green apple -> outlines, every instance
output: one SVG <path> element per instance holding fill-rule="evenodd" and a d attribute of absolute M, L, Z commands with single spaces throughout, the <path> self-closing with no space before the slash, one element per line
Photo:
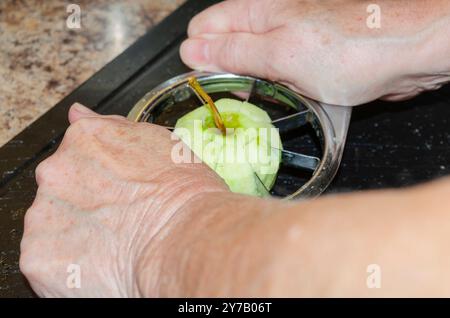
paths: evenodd
<path fill-rule="evenodd" d="M 271 119 L 265 111 L 250 103 L 232 99 L 219 99 L 215 104 L 227 129 L 225 136 L 215 127 L 213 114 L 206 104 L 186 114 L 177 121 L 174 132 L 195 154 L 199 158 L 218 174 L 227 184 L 232 192 L 261 196 L 267 196 L 275 181 L 281 160 L 281 141 L 278 131 L 271 123 Z"/>

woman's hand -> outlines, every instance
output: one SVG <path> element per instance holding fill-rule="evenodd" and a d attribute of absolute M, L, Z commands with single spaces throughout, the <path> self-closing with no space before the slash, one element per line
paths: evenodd
<path fill-rule="evenodd" d="M 448 200 L 450 187 L 448 179 L 412 189 L 332 196 L 298 203 L 243 196 L 228 192 L 224 183 L 203 164 L 174 164 L 170 155 L 173 144 L 166 129 L 145 123 L 132 123 L 119 116 L 100 116 L 81 106 L 71 107 L 69 118 L 72 123 L 56 153 L 38 167 L 36 175 L 39 186 L 36 199 L 26 214 L 20 261 L 21 269 L 38 295 L 66 297 L 173 296 L 243 296 L 247 297 L 264 296 L 436 296 L 448 295 L 450 257 L 445 251 L 449 244 Z M 366 287 L 367 267 L 370 263 L 379 265 L 383 276 L 382 289 L 373 289 Z"/>
<path fill-rule="evenodd" d="M 412 8 L 409 0 L 392 1 L 382 0 L 376 2 L 380 10 L 380 29 L 366 22 L 372 12 L 369 6 L 372 2 L 356 0 L 338 0 L 322 1 L 300 0 L 230 0 L 218 4 L 201 13 L 191 21 L 188 32 L 189 38 L 182 44 L 180 52 L 184 62 L 192 68 L 209 71 L 223 71 L 256 76 L 282 82 L 304 95 L 330 104 L 356 105 L 371 101 L 381 97 L 388 100 L 399 100 L 409 98 L 425 90 L 436 89 L 450 80 L 450 46 L 448 39 L 450 28 L 450 1 L 440 0 L 420 2 L 415 0 Z"/>
<path fill-rule="evenodd" d="M 21 245 L 20 267 L 39 296 L 139 296 L 140 292 L 136 276 L 136 268 L 146 250 L 151 246 L 152 250 L 159 251 L 159 245 L 153 248 L 154 242 L 160 240 L 158 234 L 162 228 L 169 229 L 172 219 L 188 212 L 186 207 L 190 204 L 198 205 L 203 193 L 226 191 L 226 187 L 216 174 L 202 164 L 174 164 L 170 154 L 174 144 L 167 129 L 145 123 L 133 123 L 120 116 L 101 116 L 80 105 L 71 108 L 69 115 L 71 123 L 58 150 L 38 166 L 36 173 L 38 188 L 36 199 L 26 214 L 24 236 Z M 154 261 L 146 263 L 147 283 L 159 277 Z M 70 280 L 79 268 L 81 288 L 70 288 Z"/>

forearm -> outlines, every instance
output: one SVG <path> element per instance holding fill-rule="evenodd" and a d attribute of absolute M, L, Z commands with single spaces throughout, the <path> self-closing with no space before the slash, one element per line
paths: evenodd
<path fill-rule="evenodd" d="M 448 217 L 442 204 L 435 199 L 449 197 L 450 188 L 446 182 L 405 191 L 391 191 L 331 197 L 300 203 L 292 203 L 245 198 L 231 194 L 210 196 L 199 206 L 190 208 L 189 217 L 182 217 L 165 234 L 163 249 L 148 251 L 148 257 L 140 264 L 139 285 L 142 294 L 149 296 L 336 296 L 441 295 L 450 293 L 445 284 L 450 281 L 447 272 L 450 260 L 446 252 L 449 241 L 450 227 L 447 223 Z M 378 264 L 381 270 L 382 289 L 370 289 L 366 286 L 367 268 L 370 264 Z M 149 262 L 153 262 L 152 268 L 158 269 L 150 273 L 145 270 Z"/>
<path fill-rule="evenodd" d="M 221 193 L 206 196 L 200 200 L 188 204 L 171 226 L 165 229 L 164 242 L 155 248 L 150 245 L 138 268 L 139 275 L 138 284 L 143 295 L 150 296 L 203 296 L 236 295 L 250 292 L 252 283 L 260 274 L 257 269 L 266 268 L 274 258 L 270 257 L 274 250 L 270 248 L 261 249 L 262 244 L 270 246 L 278 245 L 278 238 L 273 235 L 279 232 L 268 229 L 263 230 L 267 219 L 286 205 L 278 201 L 267 201 L 247 196 L 243 196 L 231 193 Z M 155 260 L 158 264 L 155 270 Z"/>

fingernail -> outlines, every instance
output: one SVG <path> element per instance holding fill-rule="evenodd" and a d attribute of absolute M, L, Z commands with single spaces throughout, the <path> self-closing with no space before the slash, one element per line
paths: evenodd
<path fill-rule="evenodd" d="M 186 64 L 190 66 L 195 68 L 205 66 L 209 64 L 210 60 L 209 48 L 209 44 L 207 40 L 201 39 L 186 39 L 182 44 L 180 48 L 180 53 L 181 57 Z"/>

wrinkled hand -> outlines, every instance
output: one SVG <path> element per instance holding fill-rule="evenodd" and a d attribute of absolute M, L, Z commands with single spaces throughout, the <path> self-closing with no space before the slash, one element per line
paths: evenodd
<path fill-rule="evenodd" d="M 222 71 L 251 75 L 278 81 L 309 97 L 331 104 L 346 105 L 358 105 L 381 97 L 388 100 L 399 100 L 411 97 L 425 90 L 436 89 L 450 79 L 450 69 L 438 69 L 431 65 L 433 60 L 447 60 L 445 56 L 433 55 L 434 45 L 446 45 L 441 41 L 431 41 L 430 34 L 443 32 L 447 27 L 439 26 L 439 21 L 429 22 L 439 14 L 428 14 L 430 10 L 440 10 L 417 2 L 413 11 L 408 1 L 389 1 L 381 0 L 377 2 L 381 7 L 381 28 L 369 28 L 366 22 L 370 14 L 367 9 L 371 2 L 356 0 L 333 0 L 329 1 L 299 0 L 230 0 L 218 4 L 201 13 L 191 21 L 188 31 L 189 39 L 183 43 L 180 51 L 183 61 L 192 68 L 209 71 Z"/>
<path fill-rule="evenodd" d="M 174 215 L 183 213 L 187 202 L 195 202 L 202 192 L 225 191 L 224 183 L 210 170 L 202 164 L 174 164 L 171 159 L 171 150 L 174 143 L 166 129 L 145 123 L 132 123 L 120 116 L 100 116 L 79 104 L 70 109 L 69 118 L 71 123 L 57 152 L 41 163 L 36 170 L 38 189 L 36 199 L 26 214 L 24 236 L 21 245 L 20 267 L 35 291 L 41 296 L 140 296 L 134 268 L 139 265 L 140 257 L 150 245 L 154 251 L 158 249 L 158 231 L 169 226 Z M 79 267 L 81 288 L 74 288 L 74 282 L 67 284 L 71 274 Z M 152 275 L 157 279 L 159 273 Z M 153 268 L 145 268 L 151 272 Z"/>

